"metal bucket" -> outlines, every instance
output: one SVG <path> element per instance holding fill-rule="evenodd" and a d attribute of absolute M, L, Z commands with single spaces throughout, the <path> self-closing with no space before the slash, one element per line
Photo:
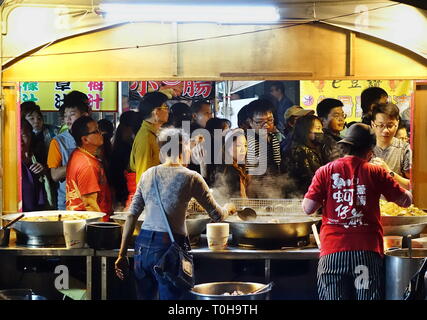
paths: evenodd
<path fill-rule="evenodd" d="M 250 292 L 253 292 L 262 287 L 266 285 L 261 283 L 241 282 L 214 282 L 212 283 L 207 283 L 196 285 L 191 291 L 192 297 L 196 300 L 267 300 L 268 294 L 271 290 L 271 286 L 266 287 L 263 291 L 254 294 L 250 294 Z M 231 293 L 235 291 L 240 291 L 244 294 L 240 295 L 224 295 L 224 293 Z"/>
<path fill-rule="evenodd" d="M 9 289 L 5 290 L 0 290 L 0 299 L 9 300 L 48 300 L 44 297 L 39 295 L 34 294 L 34 292 L 30 289 Z"/>
<path fill-rule="evenodd" d="M 386 276 L 385 283 L 385 298 L 388 300 L 402 300 L 403 294 L 411 279 L 421 266 L 423 259 L 427 257 L 427 249 L 412 249 L 411 257 L 409 257 L 409 250 L 407 249 L 388 250 L 385 254 L 385 272 Z"/>

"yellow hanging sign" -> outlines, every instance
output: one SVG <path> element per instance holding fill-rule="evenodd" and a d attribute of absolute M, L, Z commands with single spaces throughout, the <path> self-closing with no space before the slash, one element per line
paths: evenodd
<path fill-rule="evenodd" d="M 343 109 L 347 116 L 346 122 L 356 121 L 360 121 L 362 114 L 360 99 L 361 92 L 365 89 L 373 86 L 380 87 L 388 93 L 389 97 L 389 102 L 396 104 L 399 108 L 401 113 L 410 108 L 412 104 L 414 88 L 412 80 L 318 80 L 312 81 L 308 80 L 300 81 L 300 105 L 304 108 L 316 110 L 317 104 L 325 98 L 334 98 L 342 101 L 344 105 Z"/>
<path fill-rule="evenodd" d="M 75 90 L 85 93 L 88 97 L 93 111 L 112 112 L 117 111 L 118 95 L 118 82 L 109 82 L 91 81 L 89 82 L 20 82 L 20 103 L 27 101 L 33 101 L 40 106 L 42 111 L 58 111 L 63 101 L 65 94 Z"/>

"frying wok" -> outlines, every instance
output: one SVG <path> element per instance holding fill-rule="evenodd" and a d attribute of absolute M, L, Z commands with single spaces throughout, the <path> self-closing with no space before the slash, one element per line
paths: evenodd
<path fill-rule="evenodd" d="M 427 227 L 427 216 L 381 216 L 381 221 L 383 228 L 384 236 L 392 235 L 401 236 L 415 235 L 420 234 L 425 227 Z"/>
<path fill-rule="evenodd" d="M 320 217 L 316 217 L 296 215 L 258 215 L 255 221 L 241 221 L 237 216 L 231 216 L 227 218 L 226 222 L 230 223 L 230 227 L 234 242 L 239 245 L 254 247 L 275 247 L 280 248 L 290 241 L 297 241 L 306 237 L 311 233 L 311 225 L 317 223 L 322 220 Z"/>
<path fill-rule="evenodd" d="M 186 217 L 186 225 L 188 234 L 190 238 L 195 236 L 199 236 L 205 230 L 206 226 L 210 219 L 208 215 L 198 214 L 191 214 Z M 110 217 L 114 220 L 114 221 L 122 225 L 125 223 L 127 216 L 126 214 L 117 214 Z M 136 237 L 139 233 L 144 219 L 143 215 L 140 215 L 137 222 L 134 232 L 134 234 Z"/>
<path fill-rule="evenodd" d="M 12 228 L 28 236 L 35 237 L 63 236 L 63 221 L 22 221 L 22 219 L 15 223 Z M 84 214 L 89 216 L 89 219 L 84 219 L 87 223 L 99 221 L 106 213 L 87 211 L 57 211 L 53 210 L 51 211 L 42 211 L 26 212 L 24 218 L 27 217 L 49 216 L 68 215 L 75 213 L 76 214 Z M 23 213 L 16 213 L 2 216 L 2 219 L 7 220 L 13 220 Z"/>

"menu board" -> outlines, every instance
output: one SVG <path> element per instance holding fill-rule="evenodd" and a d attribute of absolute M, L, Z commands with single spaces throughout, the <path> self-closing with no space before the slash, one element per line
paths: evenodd
<path fill-rule="evenodd" d="M 106 112 L 117 111 L 117 104 L 118 86 L 117 82 L 88 81 L 90 82 L 20 82 L 20 103 L 28 101 L 33 101 L 38 105 L 39 105 L 42 111 L 57 111 L 62 104 L 65 95 L 70 92 L 75 90 L 83 92 L 88 96 L 92 111 L 101 111 Z"/>
<path fill-rule="evenodd" d="M 300 105 L 305 108 L 315 110 L 318 103 L 326 98 L 334 98 L 342 101 L 344 105 L 343 109 L 347 116 L 346 122 L 356 121 L 360 121 L 362 114 L 360 96 L 362 91 L 366 88 L 375 86 L 380 87 L 388 93 L 389 97 L 388 101 L 397 105 L 402 113 L 410 108 L 413 100 L 414 86 L 412 80 L 318 80 L 312 81 L 308 80 L 300 81 Z"/>

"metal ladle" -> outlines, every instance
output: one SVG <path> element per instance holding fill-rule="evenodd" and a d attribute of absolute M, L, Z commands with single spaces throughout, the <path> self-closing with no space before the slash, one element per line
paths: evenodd
<path fill-rule="evenodd" d="M 256 294 L 271 288 L 273 286 L 273 282 L 268 283 L 270 284 L 266 284 L 264 285 L 252 292 L 246 294 Z"/>
<path fill-rule="evenodd" d="M 237 213 L 238 216 L 241 220 L 246 221 L 252 221 L 256 219 L 257 217 L 257 215 L 254 209 L 247 207 L 246 207 L 241 210 L 238 210 Z"/>
<path fill-rule="evenodd" d="M 10 231 L 7 229 L 11 226 L 16 222 L 25 216 L 22 213 L 21 215 L 14 219 L 8 223 L 3 227 L 0 227 L 0 245 L 3 246 L 7 245 L 9 238 Z"/>
<path fill-rule="evenodd" d="M 19 216 L 8 223 L 2 228 L 0 228 L 0 230 L 3 230 L 8 228 L 16 222 L 20 220 L 20 219 L 24 217 L 25 214 L 23 214 L 19 215 Z"/>

